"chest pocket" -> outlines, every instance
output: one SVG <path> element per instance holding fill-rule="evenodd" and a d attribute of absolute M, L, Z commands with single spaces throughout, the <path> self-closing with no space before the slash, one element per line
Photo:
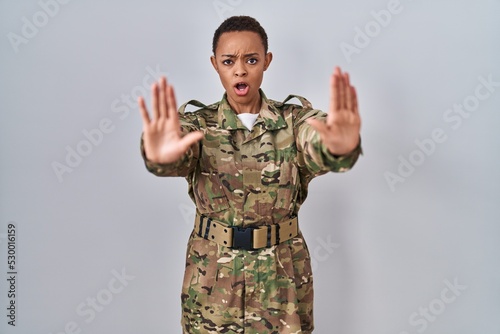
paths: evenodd
<path fill-rule="evenodd" d="M 284 161 L 277 164 L 273 163 L 268 164 L 262 169 L 261 176 L 261 181 L 263 188 L 267 190 L 264 194 L 264 200 L 272 203 L 274 208 L 289 210 L 293 210 L 297 194 L 298 170 L 295 164 L 291 161 Z"/>
<path fill-rule="evenodd" d="M 280 208 L 282 215 L 294 210 L 299 186 L 299 174 L 297 164 L 297 153 L 291 120 L 291 118 L 287 118 L 288 127 L 276 131 L 268 132 L 263 135 L 259 144 L 260 152 L 257 163 L 260 168 L 260 182 L 262 186 L 261 200 L 261 204 L 273 211 Z"/>
<path fill-rule="evenodd" d="M 197 206 L 201 213 L 219 212 L 228 209 L 229 205 L 229 201 L 224 189 L 223 176 L 228 173 L 227 169 L 231 164 L 231 156 L 228 152 L 230 145 L 224 141 L 225 136 L 217 132 L 207 129 L 202 144 L 202 149 L 199 167 L 200 172 L 196 174 L 197 179 L 195 183 L 194 193 Z"/>
<path fill-rule="evenodd" d="M 197 208 L 202 213 L 218 212 L 227 209 L 229 206 L 228 200 L 222 187 L 222 183 L 218 174 L 217 171 L 202 171 L 196 174 L 196 178 L 193 183 L 195 185 L 193 189 Z"/>
<path fill-rule="evenodd" d="M 199 163 L 196 171 L 191 178 L 192 190 L 197 208 L 202 213 L 220 212 L 229 208 L 229 201 L 223 189 L 223 184 L 221 180 L 222 171 L 218 168 L 221 162 L 219 151 L 220 147 L 220 136 L 209 129 L 205 128 L 205 135 L 201 145 L 202 149 Z M 179 114 L 185 114 L 187 105 L 191 105 L 200 108 L 204 108 L 216 110 L 218 105 L 206 105 L 196 100 L 191 100 L 182 105 L 179 109 Z"/>

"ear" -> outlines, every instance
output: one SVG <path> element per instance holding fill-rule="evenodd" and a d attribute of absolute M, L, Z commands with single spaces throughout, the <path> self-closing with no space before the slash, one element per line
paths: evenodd
<path fill-rule="evenodd" d="M 268 52 L 265 56 L 265 60 L 264 71 L 266 71 L 272 61 L 273 57 L 273 54 L 270 52 Z"/>
<path fill-rule="evenodd" d="M 213 54 L 210 58 L 210 60 L 212 64 L 212 65 L 218 74 L 219 71 L 218 70 L 218 65 L 216 59 L 214 55 Z"/>

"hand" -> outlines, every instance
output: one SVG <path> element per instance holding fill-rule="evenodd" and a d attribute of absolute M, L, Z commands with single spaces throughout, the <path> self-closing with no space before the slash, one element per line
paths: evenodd
<path fill-rule="evenodd" d="M 326 146 L 331 154 L 338 155 L 344 155 L 354 150 L 359 143 L 359 136 L 361 121 L 358 109 L 357 98 L 355 88 L 350 85 L 348 73 L 342 73 L 339 67 L 336 67 L 334 72 L 331 77 L 330 87 L 331 87 L 330 109 L 325 122 L 315 119 L 308 119 L 307 121 L 315 130 L 319 132 L 321 140 Z"/>
<path fill-rule="evenodd" d="M 203 138 L 203 132 L 199 131 L 191 132 L 182 137 L 181 130 L 173 86 L 167 84 L 166 78 L 162 77 L 159 82 L 152 85 L 152 105 L 153 119 L 150 119 L 144 99 L 139 96 L 138 101 L 143 122 L 143 138 L 146 157 L 151 161 L 155 163 L 165 164 L 174 162 L 181 158 L 193 144 Z"/>

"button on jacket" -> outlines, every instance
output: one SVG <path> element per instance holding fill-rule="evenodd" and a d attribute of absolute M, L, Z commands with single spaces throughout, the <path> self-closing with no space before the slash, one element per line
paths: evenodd
<path fill-rule="evenodd" d="M 360 145 L 350 153 L 342 156 L 333 156 L 321 142 L 319 135 L 305 120 L 311 118 L 326 119 L 326 113 L 313 108 L 305 98 L 291 95 L 283 102 L 269 100 L 261 90 L 262 103 L 259 115 L 251 131 L 244 126 L 231 108 L 225 95 L 220 102 L 207 106 L 195 101 L 188 102 L 201 108 L 194 112 L 185 112 L 186 103 L 179 109 L 179 117 L 183 133 L 199 130 L 204 131 L 204 138 L 188 150 L 176 163 L 158 164 L 147 160 L 141 140 L 141 149 L 147 170 L 158 176 L 181 176 L 187 179 L 189 195 L 194 202 L 199 213 L 228 226 L 260 226 L 279 223 L 297 214 L 307 195 L 308 184 L 314 177 L 330 172 L 345 172 L 353 166 L 361 152 Z M 311 333 L 313 329 L 313 281 L 309 252 L 301 233 L 294 238 L 271 247 L 254 250 L 231 249 L 200 237 L 193 231 L 189 238 L 186 256 L 186 265 L 181 297 L 182 305 L 182 324 L 184 333 L 253 333 L 257 334 Z M 302 105 L 286 103 L 296 97 Z"/>

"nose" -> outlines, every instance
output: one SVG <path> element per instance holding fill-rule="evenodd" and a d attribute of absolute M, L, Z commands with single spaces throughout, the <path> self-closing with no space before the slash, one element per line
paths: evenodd
<path fill-rule="evenodd" d="M 235 76 L 238 77 L 243 77 L 247 75 L 247 71 L 244 62 L 240 61 L 237 61 L 235 65 L 234 72 Z"/>

